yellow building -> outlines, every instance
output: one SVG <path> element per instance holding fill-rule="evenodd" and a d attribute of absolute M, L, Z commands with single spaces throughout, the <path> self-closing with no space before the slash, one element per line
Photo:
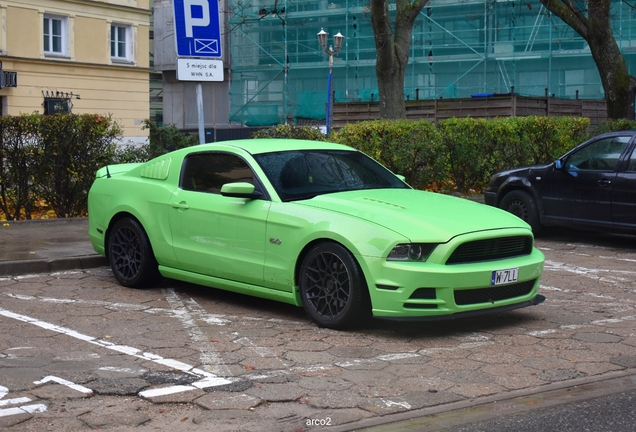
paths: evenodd
<path fill-rule="evenodd" d="M 2 70 L 13 72 L 17 77 L 17 86 L 0 88 L 0 115 L 16 115 L 38 111 L 45 114 L 68 110 L 75 114 L 92 113 L 109 115 L 124 128 L 125 141 L 142 142 L 147 136 L 147 131 L 142 130 L 142 121 L 149 117 L 149 25 L 151 13 L 148 0 L 0 0 L 0 59 Z"/>

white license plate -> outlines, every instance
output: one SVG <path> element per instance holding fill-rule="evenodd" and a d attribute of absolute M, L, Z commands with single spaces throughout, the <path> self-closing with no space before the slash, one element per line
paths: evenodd
<path fill-rule="evenodd" d="M 491 286 L 506 284 L 517 282 L 518 278 L 518 268 L 510 268 L 512 269 L 497 270 L 492 272 L 491 279 Z"/>

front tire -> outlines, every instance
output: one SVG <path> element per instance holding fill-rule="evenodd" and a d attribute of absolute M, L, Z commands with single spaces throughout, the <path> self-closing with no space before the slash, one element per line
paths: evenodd
<path fill-rule="evenodd" d="M 323 243 L 313 247 L 306 255 L 300 268 L 299 281 L 300 293 L 305 311 L 318 326 L 336 329 L 343 329 L 359 323 L 370 314 L 370 305 L 368 289 L 362 271 L 350 252 L 340 245 L 333 243 Z"/>
<path fill-rule="evenodd" d="M 536 202 L 526 191 L 516 190 L 508 193 L 504 196 L 501 202 L 501 208 L 511 213 L 520 218 L 530 225 L 534 234 L 538 234 L 542 226 L 541 226 L 539 214 Z"/>
<path fill-rule="evenodd" d="M 158 282 L 161 277 L 158 270 L 158 265 L 148 238 L 144 230 L 138 222 L 131 218 L 123 218 L 116 222 L 109 234 L 108 255 L 113 274 L 121 285 L 133 288 L 142 288 Z"/>

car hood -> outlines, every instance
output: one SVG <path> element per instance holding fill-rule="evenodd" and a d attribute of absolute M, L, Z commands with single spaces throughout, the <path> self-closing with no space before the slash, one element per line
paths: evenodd
<path fill-rule="evenodd" d="M 495 175 L 504 178 L 512 176 L 523 176 L 530 172 L 534 171 L 538 171 L 545 170 L 553 164 L 551 163 L 549 164 L 535 165 L 516 168 L 500 172 Z"/>
<path fill-rule="evenodd" d="M 380 225 L 416 242 L 446 242 L 457 235 L 472 232 L 505 228 L 530 228 L 523 221 L 510 213 L 469 200 L 430 192 L 408 189 L 376 189 L 370 190 L 351 191 L 321 195 L 306 201 L 297 201 L 297 203 L 305 206 L 342 213 Z"/>

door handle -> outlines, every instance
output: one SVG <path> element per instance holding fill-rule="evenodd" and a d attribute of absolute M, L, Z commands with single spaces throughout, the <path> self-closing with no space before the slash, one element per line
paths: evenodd
<path fill-rule="evenodd" d="M 171 203 L 171 205 L 173 208 L 182 209 L 189 209 L 189 206 L 184 202 L 176 203 L 178 202 L 175 202 Z"/>
<path fill-rule="evenodd" d="M 611 184 L 611 181 L 606 179 L 601 179 L 597 181 L 600 186 L 607 186 Z"/>

